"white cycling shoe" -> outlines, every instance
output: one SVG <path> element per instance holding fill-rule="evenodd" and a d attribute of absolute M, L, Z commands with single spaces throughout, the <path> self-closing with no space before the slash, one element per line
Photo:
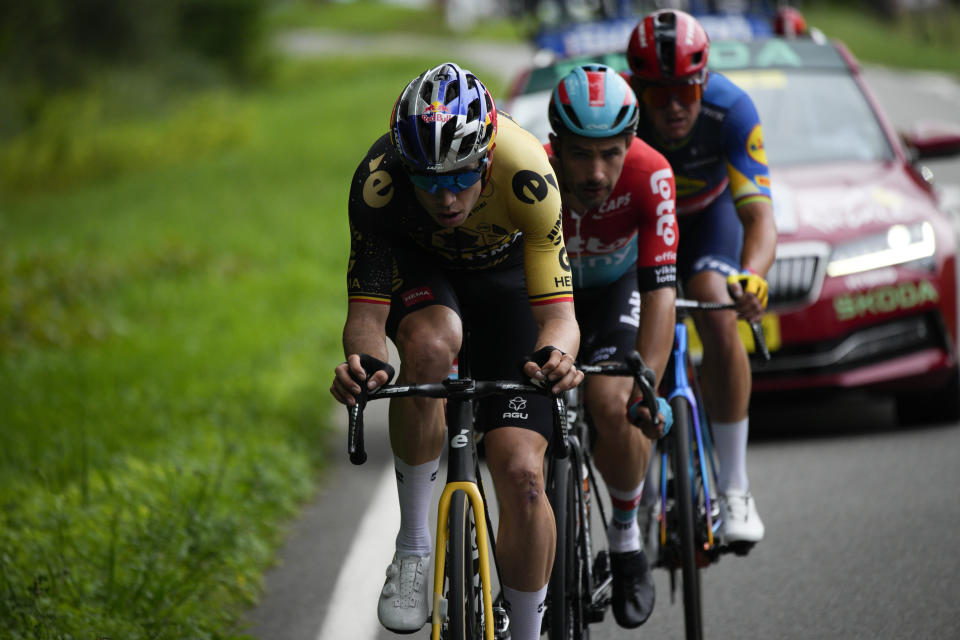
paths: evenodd
<path fill-rule="evenodd" d="M 752 543 L 759 542 L 764 537 L 765 529 L 757 511 L 755 500 L 749 492 L 730 491 L 719 496 L 720 513 L 722 518 L 722 523 L 719 534 L 726 544 L 739 542 Z"/>
<path fill-rule="evenodd" d="M 412 633 L 420 630 L 427 621 L 428 611 L 426 580 L 430 556 L 402 555 L 396 553 L 386 571 L 386 580 L 382 590 L 378 605 L 378 618 L 383 626 L 394 633 Z"/>

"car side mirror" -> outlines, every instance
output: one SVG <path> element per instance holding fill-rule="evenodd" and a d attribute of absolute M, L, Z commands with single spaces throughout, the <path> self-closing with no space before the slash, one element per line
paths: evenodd
<path fill-rule="evenodd" d="M 912 129 L 900 132 L 901 137 L 908 148 L 913 161 L 930 158 L 939 158 L 960 155 L 960 127 L 954 124 L 940 121 L 923 121 L 915 124 Z"/>

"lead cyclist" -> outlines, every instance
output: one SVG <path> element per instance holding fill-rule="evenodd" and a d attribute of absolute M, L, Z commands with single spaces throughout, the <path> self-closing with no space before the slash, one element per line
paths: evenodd
<path fill-rule="evenodd" d="M 497 109 L 488 91 L 475 75 L 453 63 L 445 63 L 422 73 L 408 83 L 393 106 L 389 131 L 375 141 L 357 167 L 350 192 L 349 209 L 351 244 L 347 271 L 348 309 L 343 335 L 345 361 L 337 366 L 331 391 L 338 401 L 351 407 L 364 384 L 370 390 L 388 382 L 386 336 L 394 341 L 400 355 L 400 382 L 431 383 L 443 381 L 460 349 L 464 322 L 470 325 L 471 371 L 477 379 L 516 379 L 521 374 L 548 383 L 556 394 L 575 387 L 584 377 L 573 365 L 580 341 L 573 308 L 570 269 L 560 228 L 560 198 L 556 178 L 541 144 Z M 496 395 L 478 402 L 479 422 L 486 430 L 485 451 L 500 507 L 496 548 L 513 640 L 538 640 L 555 543 L 554 515 L 544 492 L 544 454 L 553 431 L 550 399 L 539 394 Z M 442 401 L 428 398 L 392 399 L 389 420 L 401 515 L 394 552 L 377 605 L 382 626 L 399 633 L 417 632 L 426 623 L 430 591 L 427 587 L 432 544 L 427 518 L 446 432 Z"/>

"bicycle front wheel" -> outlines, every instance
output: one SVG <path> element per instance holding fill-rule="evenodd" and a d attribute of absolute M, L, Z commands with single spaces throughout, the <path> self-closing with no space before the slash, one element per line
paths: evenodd
<path fill-rule="evenodd" d="M 695 471 L 690 459 L 691 454 L 690 435 L 692 427 L 691 407 L 685 398 L 677 397 L 670 402 L 673 413 L 672 441 L 673 445 L 670 453 L 675 489 L 676 521 L 679 532 L 679 558 L 682 569 L 682 581 L 686 640 L 702 640 L 702 621 L 699 567 L 697 562 L 695 504 L 693 489 L 692 475 Z"/>
<path fill-rule="evenodd" d="M 448 620 L 446 639 L 451 640 L 477 640 L 483 637 L 481 598 L 479 592 L 479 579 L 476 569 L 473 532 L 475 528 L 472 507 L 467 495 L 462 491 L 455 491 L 452 495 L 448 520 L 449 534 L 446 563 Z"/>
<path fill-rule="evenodd" d="M 583 532 L 582 492 L 579 459 L 572 446 L 568 458 L 555 460 L 550 488 L 550 499 L 554 512 L 557 533 L 555 558 L 548 589 L 548 636 L 550 640 L 584 640 L 589 637 L 585 608 L 587 592 Z"/>

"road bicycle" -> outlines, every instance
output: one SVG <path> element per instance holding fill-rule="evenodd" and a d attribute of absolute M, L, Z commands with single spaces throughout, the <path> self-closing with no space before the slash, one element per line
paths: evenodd
<path fill-rule="evenodd" d="M 549 456 L 546 486 L 555 517 L 557 534 L 555 559 L 548 588 L 545 623 L 549 640 L 581 640 L 589 637 L 589 625 L 602 621 L 609 603 L 612 579 L 608 549 L 602 548 L 594 554 L 591 520 L 592 504 L 596 505 L 605 536 L 608 523 L 589 444 L 588 419 L 579 388 L 566 392 L 569 454 L 565 456 Z M 643 380 L 644 400 L 652 415 L 657 416 L 656 396 L 651 385 L 655 378 L 653 371 L 645 367 L 639 355 L 634 351 L 620 367 Z M 583 373 L 604 373 L 603 366 L 576 365 Z"/>
<path fill-rule="evenodd" d="M 653 479 L 657 494 L 649 524 L 652 529 L 645 537 L 645 546 L 654 566 L 670 572 L 671 602 L 675 597 L 679 572 L 684 610 L 685 636 L 687 640 L 701 640 L 703 633 L 701 601 L 700 571 L 726 553 L 747 554 L 752 543 L 725 544 L 716 534 L 722 524 L 716 490 L 717 465 L 708 418 L 705 411 L 689 346 L 688 328 L 685 319 L 690 310 L 710 311 L 733 310 L 734 304 L 677 299 L 676 303 L 677 315 L 672 352 L 659 389 L 670 405 L 673 416 L 672 426 L 657 443 L 658 454 L 652 457 L 648 479 Z M 612 362 L 598 365 L 577 367 L 586 374 L 633 376 L 647 401 L 648 393 L 654 404 L 646 403 L 655 416 L 655 396 L 649 382 L 635 364 Z M 760 322 L 750 325 L 756 356 L 765 362 L 770 356 Z M 641 527 L 646 529 L 648 524 L 641 519 Z"/>
<path fill-rule="evenodd" d="M 348 452 L 352 462 L 359 465 L 365 462 L 363 413 L 367 400 L 415 396 L 444 399 L 447 430 L 447 480 L 438 503 L 431 622 L 431 640 L 500 640 L 506 637 L 509 622 L 505 609 L 492 599 L 491 557 L 496 561 L 495 539 L 489 533 L 492 529 L 487 500 L 483 489 L 476 444 L 474 421 L 474 401 L 498 393 L 535 393 L 552 398 L 554 430 L 554 456 L 568 456 L 566 411 L 563 398 L 552 394 L 549 389 L 514 380 L 481 381 L 470 378 L 465 348 L 461 350 L 458 360 L 458 376 L 439 383 L 382 386 L 375 391 L 362 393 L 355 406 L 348 408 Z"/>

